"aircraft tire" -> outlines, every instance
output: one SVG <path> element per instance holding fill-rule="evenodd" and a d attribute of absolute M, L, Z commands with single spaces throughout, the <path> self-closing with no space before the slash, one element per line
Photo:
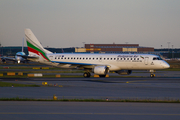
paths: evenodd
<path fill-rule="evenodd" d="M 86 72 L 83 74 L 84 78 L 87 78 L 91 76 L 92 75 L 88 72 Z"/>
<path fill-rule="evenodd" d="M 155 77 L 155 74 L 151 74 L 150 76 L 151 78 Z"/>

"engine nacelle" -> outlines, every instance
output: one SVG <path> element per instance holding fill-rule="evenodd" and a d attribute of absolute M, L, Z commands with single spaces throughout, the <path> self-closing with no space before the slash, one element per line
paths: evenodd
<path fill-rule="evenodd" d="M 96 66 L 95 68 L 94 66 L 93 72 L 98 75 L 106 75 L 109 71 L 109 67 L 105 66 Z"/>
<path fill-rule="evenodd" d="M 132 70 L 120 70 L 115 72 L 118 73 L 120 75 L 130 75 L 132 72 Z"/>

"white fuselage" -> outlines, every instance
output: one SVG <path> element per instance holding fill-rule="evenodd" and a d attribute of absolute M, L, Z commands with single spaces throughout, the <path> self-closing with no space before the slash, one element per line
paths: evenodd
<path fill-rule="evenodd" d="M 83 68 L 92 68 L 95 66 L 108 66 L 110 71 L 127 70 L 150 70 L 165 69 L 170 67 L 168 63 L 163 60 L 158 56 L 157 55 L 143 54 L 85 54 L 62 53 L 58 54 L 47 54 L 47 56 L 50 60 L 52 62 L 43 62 L 57 67 L 66 68 L 75 68 L 83 66 Z"/>

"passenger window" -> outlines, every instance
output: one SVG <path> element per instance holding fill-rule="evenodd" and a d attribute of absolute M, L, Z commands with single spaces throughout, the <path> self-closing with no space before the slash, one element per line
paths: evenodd
<path fill-rule="evenodd" d="M 113 59 L 116 60 L 116 58 Z"/>
<path fill-rule="evenodd" d="M 105 57 L 104 60 L 106 59 Z"/>
<path fill-rule="evenodd" d="M 98 58 L 95 59 L 98 60 Z"/>
<path fill-rule="evenodd" d="M 119 58 L 116 59 L 119 60 Z"/>
<path fill-rule="evenodd" d="M 60 58 L 63 59 L 63 57 Z"/>
<path fill-rule="evenodd" d="M 112 61 L 112 58 L 111 59 Z"/>
<path fill-rule="evenodd" d="M 91 58 L 88 59 L 91 60 Z"/>
<path fill-rule="evenodd" d="M 109 60 L 109 58 L 106 59 Z"/>
<path fill-rule="evenodd" d="M 129 58 L 126 59 L 129 60 Z"/>

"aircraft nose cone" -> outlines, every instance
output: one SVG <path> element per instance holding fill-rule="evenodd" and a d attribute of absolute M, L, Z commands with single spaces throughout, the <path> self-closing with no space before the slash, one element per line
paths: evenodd
<path fill-rule="evenodd" d="M 163 67 L 166 68 L 170 68 L 170 65 L 167 63 L 163 63 Z"/>

